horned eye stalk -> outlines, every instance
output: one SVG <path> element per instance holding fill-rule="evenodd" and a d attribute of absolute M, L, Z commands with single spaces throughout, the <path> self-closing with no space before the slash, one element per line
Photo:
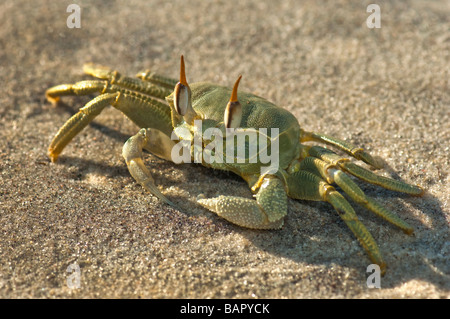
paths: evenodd
<path fill-rule="evenodd" d="M 197 115 L 192 106 L 191 94 L 191 90 L 188 84 L 186 79 L 184 58 L 182 54 L 180 65 L 180 78 L 179 82 L 175 85 L 174 94 L 174 106 L 176 111 L 179 115 L 183 116 L 186 122 L 191 123 L 196 116 Z"/>
<path fill-rule="evenodd" d="M 236 128 L 240 127 L 242 118 L 242 107 L 237 97 L 237 92 L 239 83 L 243 75 L 240 75 L 234 85 L 230 99 L 226 107 L 224 114 L 224 124 L 226 128 Z"/>

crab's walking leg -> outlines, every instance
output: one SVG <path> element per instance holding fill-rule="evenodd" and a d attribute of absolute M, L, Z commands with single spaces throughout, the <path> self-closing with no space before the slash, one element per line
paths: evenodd
<path fill-rule="evenodd" d="M 256 196 L 256 201 L 248 198 L 233 196 L 220 196 L 213 198 L 201 198 L 197 201 L 203 206 L 214 212 L 221 217 L 233 223 L 247 228 L 258 229 L 278 229 L 282 227 L 283 223 L 283 218 L 287 213 L 287 195 L 282 183 L 278 178 L 272 177 L 266 177 L 263 182 Z"/>
<path fill-rule="evenodd" d="M 111 93 L 98 96 L 89 102 L 67 121 L 60 129 L 53 139 L 48 149 L 48 154 L 53 163 L 56 161 L 59 155 L 67 144 L 103 110 L 107 106 L 114 103 L 117 99 L 120 93 L 110 94 Z"/>
<path fill-rule="evenodd" d="M 122 75 L 117 71 L 109 70 L 111 69 L 93 64 L 84 64 L 84 71 L 85 73 L 103 80 L 107 80 L 110 84 L 130 90 L 137 91 L 155 97 L 162 99 L 171 94 L 177 81 L 152 73 L 143 79 L 133 78 Z"/>
<path fill-rule="evenodd" d="M 94 93 L 108 93 L 119 92 L 131 94 L 131 90 L 139 93 L 162 99 L 171 94 L 177 81 L 152 73 L 144 73 L 140 75 L 143 79 L 133 78 L 121 75 L 118 71 L 113 71 L 108 68 L 91 64 L 85 64 L 84 69 L 85 73 L 101 79 L 102 80 L 90 80 L 80 81 L 74 84 L 66 84 L 58 85 L 47 90 L 46 95 L 47 99 L 54 104 L 58 102 L 61 96 L 76 95 L 86 95 Z"/>
<path fill-rule="evenodd" d="M 413 234 L 413 228 L 404 221 L 398 217 L 392 212 L 385 208 L 373 199 L 365 195 L 363 191 L 359 187 L 347 174 L 334 165 L 313 157 L 306 157 L 300 164 L 300 170 L 306 170 L 318 176 L 320 176 L 330 184 L 334 183 L 341 187 L 341 189 L 357 203 L 373 212 L 387 221 L 398 227 L 408 234 Z"/>
<path fill-rule="evenodd" d="M 419 186 L 413 185 L 389 178 L 378 175 L 362 167 L 350 162 L 348 159 L 344 159 L 335 153 L 327 149 L 318 146 L 314 146 L 307 149 L 308 155 L 316 157 L 321 159 L 328 163 L 333 164 L 337 166 L 358 178 L 372 184 L 380 186 L 387 189 L 404 193 L 411 195 L 418 196 L 422 195 L 425 191 Z"/>
<path fill-rule="evenodd" d="M 287 179 L 288 193 L 289 196 L 297 199 L 306 200 L 325 201 L 330 203 L 337 211 L 342 219 L 352 231 L 368 254 L 371 260 L 380 266 L 382 274 L 385 274 L 386 265 L 375 241 L 372 236 L 363 224 L 359 220 L 354 210 L 345 198 L 330 185 L 319 177 L 307 171 L 298 171 L 288 175 Z"/>
<path fill-rule="evenodd" d="M 153 72 L 148 71 L 150 70 L 147 70 L 140 72 L 135 76 L 138 78 L 144 81 L 153 83 L 173 90 L 174 86 L 177 84 L 178 80 L 162 76 Z"/>
<path fill-rule="evenodd" d="M 174 144 L 174 141 L 170 140 L 168 136 L 160 133 L 158 137 L 164 140 L 152 139 L 151 137 L 152 133 L 150 129 L 141 129 L 138 133 L 127 140 L 123 147 L 122 154 L 125 160 L 130 173 L 136 181 L 144 187 L 148 191 L 164 202 L 174 207 L 178 207 L 174 203 L 167 199 L 159 190 L 155 184 L 150 171 L 146 168 L 142 158 L 142 148 L 151 149 L 158 147 L 160 151 L 160 155 L 165 158 L 170 157 L 171 150 Z M 164 146 L 161 146 L 161 141 Z"/>
<path fill-rule="evenodd" d="M 168 106 L 162 103 L 145 96 L 137 94 L 130 94 L 119 92 L 107 93 L 100 95 L 89 102 L 67 121 L 60 129 L 50 144 L 48 152 L 49 156 L 54 163 L 57 160 L 58 156 L 67 144 L 103 110 L 106 106 L 111 105 L 120 110 L 139 126 L 144 127 L 151 123 L 152 127 L 159 130 L 167 135 L 171 132 L 172 128 L 171 124 L 170 110 Z"/>
<path fill-rule="evenodd" d="M 368 153 L 361 148 L 355 146 L 350 143 L 341 140 L 334 137 L 323 134 L 308 132 L 302 130 L 301 138 L 300 143 L 311 141 L 319 142 L 334 146 L 352 156 L 357 159 L 361 160 L 366 163 L 373 167 L 378 169 L 383 167 L 383 163 L 375 159 Z"/>
<path fill-rule="evenodd" d="M 89 80 L 85 81 L 81 81 L 74 84 L 66 84 L 58 85 L 48 89 L 46 92 L 46 97 L 51 103 L 55 104 L 59 102 L 61 96 L 78 95 L 88 95 L 94 93 L 98 93 L 104 91 L 108 83 L 106 81 L 94 80 Z"/>

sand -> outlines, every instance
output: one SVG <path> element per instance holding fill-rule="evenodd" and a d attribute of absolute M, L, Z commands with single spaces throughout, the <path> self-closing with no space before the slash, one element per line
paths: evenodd
<path fill-rule="evenodd" d="M 381 28 L 367 28 L 367 7 L 372 1 L 279 1 L 126 1 L 73 1 L 81 7 L 81 28 L 67 28 L 67 2 L 5 0 L 0 3 L 0 47 L 0 208 L 0 298 L 450 298 L 449 187 L 450 104 L 449 85 L 450 10 L 449 1 L 377 1 L 381 9 Z M 326 203 L 290 200 L 284 229 L 276 231 L 256 231 L 235 226 L 196 204 L 196 196 L 239 195 L 251 198 L 251 191 L 239 177 L 192 164 L 176 165 L 149 155 L 144 158 L 162 192 L 181 207 L 181 211 L 167 206 L 143 190 L 130 176 L 121 155 L 122 144 L 139 129 L 114 108 L 108 108 L 67 146 L 57 163 L 51 163 L 46 154 L 49 143 L 60 126 L 92 97 L 68 97 L 56 108 L 45 100 L 45 90 L 54 85 L 88 79 L 82 72 L 84 62 L 100 63 L 130 75 L 149 68 L 164 75 L 177 77 L 181 53 L 186 59 L 188 81 L 208 81 L 231 87 L 239 73 L 243 75 L 240 88 L 266 98 L 294 113 L 304 129 L 331 134 L 360 146 L 385 160 L 387 166 L 380 174 L 423 186 L 427 193 L 421 198 L 405 196 L 362 183 L 363 190 L 411 224 L 415 230 L 414 236 L 407 235 L 355 204 L 356 212 L 377 241 L 389 267 L 379 289 L 367 288 L 369 258 L 333 208 Z M 68 270 L 69 266 L 79 269 L 79 288 Z"/>

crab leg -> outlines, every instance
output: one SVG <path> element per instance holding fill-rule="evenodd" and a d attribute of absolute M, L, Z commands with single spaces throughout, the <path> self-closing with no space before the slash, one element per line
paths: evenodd
<path fill-rule="evenodd" d="M 278 229 L 282 227 L 283 223 L 283 218 L 287 213 L 287 197 L 286 192 L 282 183 L 278 178 L 272 177 L 266 177 L 263 182 L 256 196 L 256 201 L 248 198 L 233 196 L 220 196 L 213 198 L 202 198 L 198 199 L 198 203 L 212 211 L 221 217 L 233 223 L 247 228 L 258 229 Z"/>
<path fill-rule="evenodd" d="M 408 234 L 413 234 L 413 228 L 394 214 L 394 213 L 388 210 L 374 200 L 364 194 L 364 193 L 354 181 L 344 172 L 340 170 L 337 166 L 333 165 L 314 157 L 306 157 L 300 164 L 300 170 L 306 170 L 318 176 L 320 176 L 330 184 L 335 183 L 348 195 L 356 202 L 362 206 L 370 210 L 387 221 L 398 227 Z"/>
<path fill-rule="evenodd" d="M 138 78 L 144 81 L 153 83 L 171 89 L 176 85 L 178 81 L 174 79 L 162 76 L 158 74 L 148 71 L 150 70 L 147 70 L 140 72 L 135 76 Z"/>
<path fill-rule="evenodd" d="M 408 194 L 416 196 L 422 195 L 424 191 L 421 187 L 378 175 L 351 162 L 347 159 L 342 158 L 335 153 L 327 149 L 318 146 L 314 146 L 306 149 L 309 155 L 315 157 L 322 159 L 328 163 L 336 165 L 345 171 L 366 182 L 383 187 L 383 188 Z"/>
<path fill-rule="evenodd" d="M 330 185 L 322 179 L 314 174 L 307 171 L 298 171 L 288 175 L 287 180 L 288 196 L 302 200 L 306 200 L 325 201 L 331 204 L 336 210 L 341 218 L 347 225 L 354 234 L 368 254 L 372 261 L 380 266 L 382 274 L 385 274 L 386 265 L 375 241 L 370 233 L 366 228 L 359 220 L 354 210 L 345 198 Z"/>
<path fill-rule="evenodd" d="M 350 155 L 359 160 L 361 160 L 367 164 L 371 165 L 373 167 L 378 169 L 383 167 L 383 164 L 373 158 L 370 154 L 366 152 L 361 148 L 355 146 L 349 143 L 328 135 L 311 132 L 309 132 L 302 130 L 301 135 L 302 136 L 300 140 L 301 143 L 311 141 L 319 142 L 334 146 Z"/>
<path fill-rule="evenodd" d="M 166 93 L 170 91 L 156 86 L 151 86 L 135 88 L 133 89 L 129 84 L 128 86 L 116 84 L 111 84 L 107 81 L 101 80 L 83 80 L 85 81 L 80 81 L 74 84 L 64 84 L 52 87 L 46 91 L 46 96 L 48 100 L 54 104 L 58 103 L 61 96 L 77 95 L 78 96 L 87 95 L 95 93 L 108 93 L 121 92 L 142 97 L 148 98 L 148 95 L 158 98 L 164 98 Z"/>
<path fill-rule="evenodd" d="M 164 104 L 143 95 L 135 94 L 130 94 L 119 92 L 102 94 L 90 101 L 66 122 L 60 129 L 53 139 L 49 147 L 48 154 L 54 163 L 66 145 L 103 110 L 106 106 L 111 105 L 123 112 L 127 116 L 140 127 L 146 126 L 152 122 L 152 127 L 157 129 L 169 136 L 172 130 L 171 121 L 170 110 L 168 106 Z M 51 90 L 52 96 L 58 96 Z"/>
<path fill-rule="evenodd" d="M 171 94 L 174 86 L 175 85 L 169 86 L 174 80 L 169 79 L 158 75 L 152 75 L 156 78 L 166 79 L 166 82 L 158 82 L 154 81 L 155 84 L 138 79 L 122 76 L 119 72 L 110 70 L 104 67 L 98 66 L 91 64 L 86 64 L 84 67 L 85 74 L 86 73 L 102 80 L 92 80 L 80 81 L 74 84 L 64 84 L 53 87 L 46 91 L 46 96 L 48 100 L 54 104 L 58 102 L 61 96 L 76 95 L 88 95 L 94 93 L 111 93 L 119 91 L 131 94 L 131 91 L 134 91 L 154 97 L 162 99 Z"/>
<path fill-rule="evenodd" d="M 120 93 L 113 94 L 109 93 L 98 96 L 89 102 L 67 121 L 59 130 L 53 139 L 48 149 L 48 155 L 53 162 L 56 162 L 59 155 L 67 144 L 84 128 L 107 106 L 114 103 L 117 99 Z"/>
<path fill-rule="evenodd" d="M 160 110 L 160 112 L 169 116 L 170 112 L 169 106 L 157 100 L 150 97 L 144 93 L 151 95 L 152 92 L 148 91 L 142 93 L 133 91 L 124 87 L 115 84 L 111 84 L 107 81 L 95 80 L 88 80 L 86 81 L 80 81 L 74 84 L 65 84 L 56 86 L 51 88 L 46 91 L 46 96 L 49 101 L 53 103 L 58 103 L 61 96 L 78 95 L 88 95 L 94 93 L 99 93 L 103 94 L 110 93 L 122 93 L 122 95 L 140 101 L 136 107 L 130 106 L 119 108 L 121 110 L 137 124 L 141 127 L 145 127 L 145 124 L 150 122 L 143 122 L 141 126 L 139 120 L 145 115 L 145 105 L 143 108 L 141 104 L 146 104 Z M 170 134 L 171 127 L 167 129 L 166 133 Z M 157 97 L 158 93 L 157 91 L 153 95 Z"/>
<path fill-rule="evenodd" d="M 106 81 L 92 80 L 86 81 L 81 81 L 74 84 L 66 84 L 58 85 L 48 89 L 46 92 L 46 97 L 51 103 L 55 104 L 59 102 L 61 96 L 78 95 L 87 95 L 95 93 L 99 93 L 105 91 L 108 84 Z"/>
<path fill-rule="evenodd" d="M 122 154 L 125 160 L 130 173 L 136 181 L 144 187 L 148 191 L 164 202 L 172 206 L 177 208 L 177 206 L 163 195 L 156 186 L 150 172 L 146 167 L 142 159 L 142 152 L 143 148 L 150 149 L 157 147 L 161 150 L 162 157 L 170 157 L 170 153 L 174 142 L 165 135 L 160 133 L 159 137 L 165 140 L 151 139 L 152 132 L 148 129 L 141 129 L 138 133 L 127 140 L 123 147 Z M 159 143 L 164 143 L 163 149 Z"/>
<path fill-rule="evenodd" d="M 149 79 L 155 79 L 161 81 L 149 81 L 147 77 L 142 78 L 144 79 L 133 78 L 121 75 L 118 71 L 114 71 L 102 66 L 91 64 L 84 64 L 84 71 L 85 73 L 103 80 L 107 80 L 110 84 L 114 84 L 121 87 L 162 99 L 171 94 L 176 83 L 176 81 L 165 77 L 154 74 Z"/>

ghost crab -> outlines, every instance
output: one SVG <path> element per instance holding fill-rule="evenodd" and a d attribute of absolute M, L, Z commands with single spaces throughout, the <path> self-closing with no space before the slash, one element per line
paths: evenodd
<path fill-rule="evenodd" d="M 173 160 L 172 151 L 176 144 L 174 140 L 192 140 L 199 130 L 197 123 L 203 124 L 202 132 L 207 128 L 218 128 L 226 137 L 230 129 L 237 128 L 253 129 L 261 137 L 262 128 L 278 128 L 280 133 L 275 137 L 280 146 L 277 170 L 262 173 L 263 162 L 247 160 L 241 163 L 222 161 L 201 163 L 206 166 L 216 169 L 232 171 L 244 179 L 255 194 L 256 200 L 242 197 L 221 195 L 215 198 L 197 198 L 200 204 L 232 223 L 252 229 L 277 229 L 282 227 L 287 210 L 288 197 L 303 200 L 326 201 L 332 205 L 357 238 L 373 262 L 379 265 L 384 275 L 386 265 L 375 241 L 367 229 L 358 219 L 352 206 L 331 184 L 337 184 L 351 199 L 409 234 L 413 233 L 413 228 L 373 199 L 365 195 L 349 175 L 384 188 L 416 196 L 424 194 L 421 187 L 377 175 L 328 149 L 317 145 L 306 145 L 305 142 L 315 142 L 329 145 L 348 154 L 352 158 L 363 161 L 374 169 L 381 168 L 381 164 L 361 148 L 333 137 L 303 130 L 294 116 L 289 112 L 258 96 L 238 91 L 239 77 L 232 89 L 208 83 L 196 83 L 189 85 L 186 80 L 184 60 L 181 56 L 180 81 L 175 80 L 147 71 L 139 73 L 136 78 L 125 77 L 106 68 L 89 64 L 84 67 L 85 73 L 95 76 L 97 80 L 81 81 L 75 84 L 58 85 L 47 90 L 46 95 L 49 101 L 57 103 L 61 96 L 101 93 L 83 107 L 62 126 L 49 146 L 48 155 L 54 163 L 65 146 L 107 106 L 111 105 L 121 111 L 142 129 L 124 144 L 122 153 L 130 173 L 139 184 L 163 201 L 176 207 L 174 203 L 167 199 L 156 186 L 142 159 L 144 149 L 164 159 Z M 199 147 L 191 147 L 190 156 L 194 158 L 207 147 L 203 141 Z M 226 157 L 217 149 L 210 150 L 210 154 Z M 183 128 L 193 134 L 180 134 L 178 128 Z M 274 137 L 266 137 L 270 144 Z M 164 98 L 169 105 L 162 102 Z"/>

